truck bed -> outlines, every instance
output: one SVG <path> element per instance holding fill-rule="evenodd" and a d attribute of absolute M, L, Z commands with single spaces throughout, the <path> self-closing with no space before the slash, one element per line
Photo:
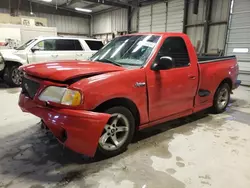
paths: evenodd
<path fill-rule="evenodd" d="M 238 71 L 238 67 L 236 66 L 237 62 L 235 56 L 226 56 L 220 57 L 205 56 L 201 57 L 198 57 L 199 62 L 198 66 L 199 68 L 200 76 L 199 91 L 202 91 L 202 94 L 205 94 L 205 96 L 199 96 L 201 97 L 196 99 L 196 104 L 202 104 L 211 103 L 213 100 L 214 95 L 219 84 L 225 79 L 229 79 L 233 82 L 232 83 L 231 87 L 234 88 L 233 84 L 237 83 L 236 82 Z"/>
<path fill-rule="evenodd" d="M 198 63 L 202 64 L 203 63 L 207 63 L 218 62 L 226 60 L 234 59 L 237 57 L 235 56 L 198 56 Z"/>

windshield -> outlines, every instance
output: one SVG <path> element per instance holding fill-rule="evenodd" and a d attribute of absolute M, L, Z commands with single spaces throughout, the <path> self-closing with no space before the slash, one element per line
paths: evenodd
<path fill-rule="evenodd" d="M 38 39 L 32 39 L 28 41 L 16 49 L 17 50 L 24 50 L 32 43 Z"/>
<path fill-rule="evenodd" d="M 116 38 L 109 43 L 92 56 L 91 59 L 93 61 L 97 61 L 109 63 L 122 66 L 124 65 L 131 66 L 141 66 L 146 63 L 146 62 L 156 45 L 159 40 L 160 36 L 150 35 L 132 35 L 130 36 L 124 36 Z"/>

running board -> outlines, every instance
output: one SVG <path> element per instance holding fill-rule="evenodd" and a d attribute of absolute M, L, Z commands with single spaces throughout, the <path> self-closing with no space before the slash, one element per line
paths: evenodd
<path fill-rule="evenodd" d="M 198 92 L 198 94 L 200 97 L 204 97 L 209 96 L 211 92 L 207 90 L 200 89 Z"/>

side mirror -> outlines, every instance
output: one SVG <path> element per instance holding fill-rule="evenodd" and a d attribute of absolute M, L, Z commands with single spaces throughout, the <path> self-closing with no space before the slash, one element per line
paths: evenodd
<path fill-rule="evenodd" d="M 159 61 L 152 64 L 151 69 L 155 71 L 163 70 L 167 70 L 173 68 L 174 66 L 174 61 L 171 57 L 167 56 L 162 56 Z"/>
<path fill-rule="evenodd" d="M 35 46 L 31 48 L 31 50 L 34 54 L 35 51 L 39 51 L 41 49 L 37 46 Z"/>

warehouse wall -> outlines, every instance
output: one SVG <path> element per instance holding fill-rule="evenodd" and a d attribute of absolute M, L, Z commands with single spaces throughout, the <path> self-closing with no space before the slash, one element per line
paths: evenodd
<path fill-rule="evenodd" d="M 183 31 L 184 9 L 184 0 L 167 0 L 169 1 L 156 3 L 149 5 L 140 7 L 139 12 L 139 32 L 162 32 L 166 31 L 171 32 L 181 32 Z"/>
<path fill-rule="evenodd" d="M 139 9 L 135 9 L 132 14 L 131 23 L 131 31 L 133 32 L 137 32 L 138 30 L 138 19 Z"/>
<path fill-rule="evenodd" d="M 220 51 L 224 51 L 227 31 L 228 19 L 230 7 L 231 0 L 212 0 L 211 11 L 209 20 L 209 24 L 208 37 L 206 41 L 208 41 L 207 48 L 208 49 L 203 48 L 202 52 L 213 54 L 219 53 Z M 194 46 L 198 46 L 197 45 L 199 42 L 201 46 L 206 44 L 202 44 L 203 39 L 204 35 L 204 26 L 206 15 L 206 0 L 200 0 L 199 3 L 198 14 L 193 14 L 193 1 L 189 1 L 188 8 L 188 15 L 186 28 L 186 32 L 189 36 L 191 39 Z"/>
<path fill-rule="evenodd" d="M 236 0 L 238 1 L 234 1 L 233 8 L 231 13 L 231 17 L 228 35 L 227 46 L 226 51 L 226 55 L 236 55 L 239 65 L 239 78 L 242 82 L 242 84 L 250 86 L 250 10 L 250 1 L 248 0 Z"/>
<path fill-rule="evenodd" d="M 93 35 L 102 34 L 112 33 L 116 31 L 117 32 L 123 32 L 128 30 L 128 10 L 126 9 L 116 9 L 118 10 L 114 10 L 99 14 L 97 14 L 93 16 Z"/>
<path fill-rule="evenodd" d="M 38 17 L 46 18 L 47 20 L 47 26 L 50 27 L 57 27 L 58 34 L 59 33 L 70 34 L 74 35 L 72 34 L 80 35 L 78 34 L 85 35 L 89 35 L 90 28 L 89 25 L 89 19 L 80 17 L 74 17 L 58 15 L 49 14 L 41 13 L 36 13 L 35 16 Z M 27 16 L 31 17 L 30 13 L 28 12 L 21 11 L 20 14 L 20 16 Z M 0 9 L 0 13 L 4 13 L 8 14 L 10 10 L 6 9 Z"/>

